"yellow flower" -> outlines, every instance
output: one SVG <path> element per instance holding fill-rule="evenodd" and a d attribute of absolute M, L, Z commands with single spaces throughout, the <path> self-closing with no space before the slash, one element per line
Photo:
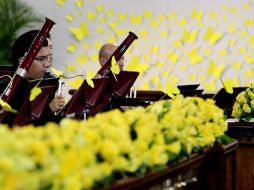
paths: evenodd
<path fill-rule="evenodd" d="M 243 111 L 246 113 L 251 113 L 251 109 L 248 104 L 243 104 Z"/>
<path fill-rule="evenodd" d="M 236 100 L 241 104 L 243 104 L 247 103 L 246 92 L 245 91 L 241 91 L 243 92 L 239 93 L 237 97 L 236 96 Z"/>
<path fill-rule="evenodd" d="M 254 111 L 254 99 L 252 99 L 250 103 L 251 105 L 251 107 Z"/>
<path fill-rule="evenodd" d="M 173 153 L 175 154 L 179 154 L 181 150 L 181 145 L 180 141 L 176 141 L 172 143 L 167 145 L 167 150 L 168 150 Z"/>
<path fill-rule="evenodd" d="M 14 165 L 13 165 L 12 161 L 4 157 L 2 158 L 0 158 L 0 171 L 5 172 L 6 172 L 11 169 Z"/>
<path fill-rule="evenodd" d="M 118 150 L 117 144 L 109 140 L 104 140 L 101 144 L 100 152 L 102 157 L 107 161 L 111 162 L 117 157 L 119 153 L 119 148 Z"/>

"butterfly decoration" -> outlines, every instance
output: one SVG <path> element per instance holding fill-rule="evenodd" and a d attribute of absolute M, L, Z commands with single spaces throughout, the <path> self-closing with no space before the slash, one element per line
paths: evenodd
<path fill-rule="evenodd" d="M 142 16 L 136 16 L 132 15 L 131 18 L 131 24 L 135 24 L 140 25 L 142 22 Z"/>
<path fill-rule="evenodd" d="M 76 0 L 75 3 L 77 8 L 80 8 L 84 6 L 84 0 Z"/>
<path fill-rule="evenodd" d="M 196 40 L 196 39 L 198 32 L 197 30 L 187 31 L 189 30 L 184 29 L 183 33 L 182 40 L 184 43 L 189 42 L 191 44 L 193 44 Z"/>
<path fill-rule="evenodd" d="M 104 5 L 96 5 L 96 11 L 98 12 L 102 12 L 104 9 Z"/>
<path fill-rule="evenodd" d="M 65 16 L 66 20 L 70 21 L 70 22 L 74 20 L 74 18 L 73 14 L 68 14 L 67 16 L 66 14 L 66 18 Z"/>
<path fill-rule="evenodd" d="M 206 31 L 204 36 L 204 40 L 209 42 L 210 45 L 214 45 L 216 42 L 220 40 L 223 34 L 219 32 L 215 32 L 213 27 L 211 26 L 209 26 Z"/>
<path fill-rule="evenodd" d="M 33 87 L 33 88 L 30 92 L 29 101 L 31 101 L 35 100 L 38 95 L 42 92 L 41 88 L 40 88 L 37 86 L 41 83 L 42 79 Z"/>
<path fill-rule="evenodd" d="M 112 56 L 111 67 L 110 69 L 116 81 L 117 81 L 116 74 L 117 76 L 120 72 L 120 69 L 118 64 L 117 63 L 114 56 L 113 58 Z"/>
<path fill-rule="evenodd" d="M 231 79 L 226 79 L 223 81 L 221 77 L 220 80 L 224 88 L 227 93 L 232 94 L 233 92 L 233 83 Z"/>
<path fill-rule="evenodd" d="M 92 79 L 94 76 L 95 75 L 91 72 L 87 72 L 86 75 L 86 77 L 85 78 L 89 86 L 92 86 L 90 87 L 94 88 L 94 84 Z"/>
<path fill-rule="evenodd" d="M 120 13 L 122 12 L 118 13 L 118 18 L 121 22 L 122 21 L 126 20 L 128 15 L 126 14 L 128 13 Z"/>
<path fill-rule="evenodd" d="M 83 21 L 82 20 L 81 25 L 80 27 L 74 27 L 70 28 L 71 33 L 72 33 L 77 40 L 81 42 L 83 40 L 84 36 L 89 36 L 90 34 L 90 33 L 85 21 Z"/>
<path fill-rule="evenodd" d="M 78 89 L 81 85 L 83 82 L 83 78 L 79 77 L 75 78 L 73 81 L 69 81 L 67 82 L 69 86 L 75 89 Z"/>
<path fill-rule="evenodd" d="M 69 52 L 72 53 L 77 49 L 77 45 L 74 43 L 70 43 L 70 45 L 65 49 Z"/>
<path fill-rule="evenodd" d="M 66 1 L 67 0 L 56 0 L 56 4 L 59 6 L 64 6 L 64 5 Z"/>
<path fill-rule="evenodd" d="M 203 19 L 204 12 L 200 11 L 196 10 L 198 9 L 193 9 L 192 13 L 191 18 L 198 21 L 201 21 L 202 17 Z"/>
<path fill-rule="evenodd" d="M 51 70 L 53 73 L 54 74 L 58 77 L 61 78 L 68 78 L 68 77 L 64 75 L 63 71 L 61 71 L 57 69 L 56 69 L 53 67 L 51 67 Z"/>
<path fill-rule="evenodd" d="M 1 99 L 0 100 L 0 104 L 2 108 L 6 111 L 14 113 L 17 113 L 17 110 L 13 109 L 9 104 Z"/>
<path fill-rule="evenodd" d="M 95 20 L 97 16 L 95 12 L 91 11 L 89 11 L 88 10 L 87 15 L 88 20 L 93 21 Z"/>
<path fill-rule="evenodd" d="M 170 82 L 167 82 L 167 86 L 166 89 L 161 90 L 170 97 L 173 98 L 174 98 L 176 94 L 177 95 L 180 94 L 180 90 Z"/>
<path fill-rule="evenodd" d="M 215 79 L 218 79 L 221 75 L 225 69 L 226 67 L 226 66 L 222 64 L 220 65 L 216 65 L 214 61 L 212 59 L 209 64 L 208 73 L 208 75 L 213 75 Z"/>
<path fill-rule="evenodd" d="M 127 70 L 135 70 L 139 72 L 141 74 L 138 76 L 141 76 L 149 69 L 150 65 L 151 64 L 141 63 L 140 64 L 140 59 L 138 55 L 136 54 L 135 53 L 129 62 L 127 66 Z M 149 59 L 149 56 L 148 57 Z"/>

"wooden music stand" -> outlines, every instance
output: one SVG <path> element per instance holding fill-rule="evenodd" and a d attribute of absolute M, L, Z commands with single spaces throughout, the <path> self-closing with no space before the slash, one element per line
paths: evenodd
<path fill-rule="evenodd" d="M 74 117 L 78 119 L 83 119 L 89 116 L 93 116 L 93 115 L 102 110 L 98 109 L 98 108 L 105 107 L 109 101 L 111 96 L 110 85 L 109 81 L 110 81 L 109 77 L 103 77 L 101 78 L 96 78 L 92 79 L 94 83 L 94 88 L 90 87 L 85 80 L 80 87 L 74 94 L 70 100 L 61 111 L 60 115 L 64 117 L 70 115 L 68 116 Z M 102 105 L 100 106 L 98 107 L 98 105 Z"/>
<path fill-rule="evenodd" d="M 216 103 L 215 104 L 222 109 L 223 109 L 225 114 L 229 117 L 231 117 L 231 113 L 232 111 L 233 105 L 236 99 L 236 96 L 241 92 L 245 90 L 246 90 L 247 87 L 234 87 L 233 89 L 233 93 L 231 94 L 227 93 L 224 88 L 222 88 L 211 98 L 214 99 Z"/>
<path fill-rule="evenodd" d="M 139 74 L 139 72 L 131 71 L 122 71 L 117 75 L 116 76 L 116 80 L 112 74 L 110 76 L 111 87 L 112 93 L 113 95 L 121 97 L 126 96 L 129 92 L 131 88 L 136 80 Z"/>
<path fill-rule="evenodd" d="M 48 106 L 50 102 L 54 97 L 58 86 L 58 78 L 52 78 L 48 79 L 43 79 L 38 86 L 39 87 L 41 88 L 42 92 L 37 96 L 35 100 L 31 101 L 29 100 L 30 94 L 30 92 L 34 86 L 38 84 L 39 80 L 35 80 L 27 82 L 27 84 L 17 92 L 17 96 L 14 103 L 15 107 L 13 108 L 17 109 L 18 113 L 14 114 L 12 113 L 8 113 L 4 119 L 4 123 L 8 123 L 10 127 L 11 126 L 18 125 L 18 126 L 22 126 L 33 122 L 33 120 L 36 120 L 40 118 L 46 106 Z"/>

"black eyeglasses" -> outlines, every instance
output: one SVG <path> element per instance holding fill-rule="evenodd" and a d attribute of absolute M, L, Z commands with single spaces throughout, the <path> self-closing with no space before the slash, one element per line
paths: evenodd
<path fill-rule="evenodd" d="M 45 63 L 46 61 L 51 62 L 53 58 L 52 55 L 53 54 L 50 54 L 46 56 L 41 56 L 35 57 L 35 60 Z"/>

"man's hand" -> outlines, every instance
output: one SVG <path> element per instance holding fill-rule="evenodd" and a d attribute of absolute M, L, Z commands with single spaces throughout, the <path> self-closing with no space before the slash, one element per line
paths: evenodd
<path fill-rule="evenodd" d="M 62 95 L 58 95 L 60 96 L 57 96 L 53 99 L 49 105 L 51 110 L 53 113 L 56 112 L 64 107 L 65 103 L 64 97 Z"/>

